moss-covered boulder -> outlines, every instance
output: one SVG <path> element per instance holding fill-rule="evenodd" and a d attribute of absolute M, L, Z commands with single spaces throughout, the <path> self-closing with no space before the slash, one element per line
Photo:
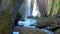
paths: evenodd
<path fill-rule="evenodd" d="M 19 29 L 17 30 L 15 29 L 14 31 L 19 31 L 20 33 L 21 34 L 47 34 L 47 33 L 40 30 L 41 29 L 33 28 L 29 28 L 25 27 L 21 27 L 16 29 Z"/>
<path fill-rule="evenodd" d="M 57 29 L 55 32 L 55 34 L 60 34 L 60 29 Z"/>

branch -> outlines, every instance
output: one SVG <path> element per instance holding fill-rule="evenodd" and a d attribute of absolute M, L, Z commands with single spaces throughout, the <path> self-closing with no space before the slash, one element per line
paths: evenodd
<path fill-rule="evenodd" d="M 51 7 L 49 16 L 52 16 L 53 10 L 53 8 L 55 0 L 52 0 L 52 6 Z"/>

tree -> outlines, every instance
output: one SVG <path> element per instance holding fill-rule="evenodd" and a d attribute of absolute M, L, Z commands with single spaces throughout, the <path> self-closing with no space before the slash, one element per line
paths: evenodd
<path fill-rule="evenodd" d="M 6 9 L 0 11 L 2 15 L 0 15 L 1 16 L 0 23 L 0 34 L 11 34 L 12 30 L 12 29 L 14 25 L 15 18 L 19 8 L 20 8 L 21 5 L 23 0 L 11 0 L 9 4 L 7 5 Z"/>
<path fill-rule="evenodd" d="M 48 0 L 37 0 L 38 7 L 41 14 L 41 17 L 46 17 L 47 15 L 47 5 L 48 1 L 47 3 Z"/>
<path fill-rule="evenodd" d="M 57 13 L 58 16 L 60 16 L 60 6 Z"/>
<path fill-rule="evenodd" d="M 54 3 L 55 0 L 52 0 L 52 6 L 51 7 L 49 16 L 52 16 L 53 11 Z"/>
<path fill-rule="evenodd" d="M 50 7 L 51 9 L 50 9 L 50 13 L 48 17 L 45 17 L 46 13 L 45 13 L 45 10 L 43 9 L 43 7 L 46 8 L 44 7 L 45 5 L 43 6 L 43 2 L 44 2 L 44 0 L 37 0 L 37 2 L 41 15 L 40 19 L 38 18 L 39 22 L 38 22 L 37 27 L 41 28 L 40 27 L 44 27 L 44 26 L 47 26 L 48 27 L 48 25 L 51 26 L 53 29 L 60 26 L 58 25 L 60 22 L 57 21 L 60 21 L 60 6 L 58 6 L 59 8 L 57 8 L 58 9 L 58 11 L 56 11 L 57 13 L 57 14 L 52 16 L 54 10 L 54 8 L 56 8 L 57 6 L 56 7 L 54 7 L 55 6 L 55 1 L 58 1 L 58 0 L 49 0 L 49 1 L 52 1 L 51 7 Z M 58 5 L 57 3 L 56 5 Z M 42 17 L 42 16 L 44 16 Z M 59 2 L 58 2 L 59 3 Z M 45 4 L 45 3 L 44 3 Z M 47 7 L 46 7 L 47 8 Z M 58 25 L 58 26 L 57 26 Z"/>

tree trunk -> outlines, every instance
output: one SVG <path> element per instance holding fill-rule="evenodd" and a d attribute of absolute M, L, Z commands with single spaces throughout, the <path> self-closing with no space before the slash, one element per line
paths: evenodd
<path fill-rule="evenodd" d="M 0 21 L 0 34 L 11 34 L 14 23 L 16 15 L 18 11 L 18 10 L 20 7 L 23 0 L 11 0 L 11 2 L 7 5 L 6 9 L 0 11 L 0 15 L 1 13 L 0 18 L 1 16 Z"/>
<path fill-rule="evenodd" d="M 47 6 L 48 0 L 37 0 L 38 7 L 41 14 L 41 17 L 46 17 L 47 15 Z"/>
<path fill-rule="evenodd" d="M 52 6 L 51 7 L 49 16 L 52 16 L 53 11 L 54 1 L 56 0 L 52 0 Z"/>
<path fill-rule="evenodd" d="M 57 13 L 57 15 L 59 15 L 60 17 L 60 6 Z"/>

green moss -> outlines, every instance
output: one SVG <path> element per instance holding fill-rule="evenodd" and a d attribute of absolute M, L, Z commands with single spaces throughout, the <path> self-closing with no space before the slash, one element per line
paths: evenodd
<path fill-rule="evenodd" d="M 17 13 L 18 18 L 19 17 L 22 17 L 21 13 Z"/>
<path fill-rule="evenodd" d="M 57 18 L 53 17 L 52 19 L 52 16 L 50 20 L 50 16 L 48 20 L 48 18 L 41 18 L 39 21 L 41 22 L 37 23 L 38 24 L 35 26 L 40 27 L 48 26 L 49 25 L 53 28 L 57 27 L 57 24 L 55 22 Z M 58 18 L 58 20 L 59 20 L 59 19 Z"/>
<path fill-rule="evenodd" d="M 60 34 L 60 29 L 57 29 L 55 32 L 55 34 Z"/>
<path fill-rule="evenodd" d="M 30 19 L 31 18 L 35 18 L 33 16 L 29 16 L 26 18 Z"/>
<path fill-rule="evenodd" d="M 48 34 L 46 32 L 42 32 L 40 29 L 36 28 L 30 28 L 24 27 L 20 27 L 18 31 L 21 33 L 19 34 Z"/>

